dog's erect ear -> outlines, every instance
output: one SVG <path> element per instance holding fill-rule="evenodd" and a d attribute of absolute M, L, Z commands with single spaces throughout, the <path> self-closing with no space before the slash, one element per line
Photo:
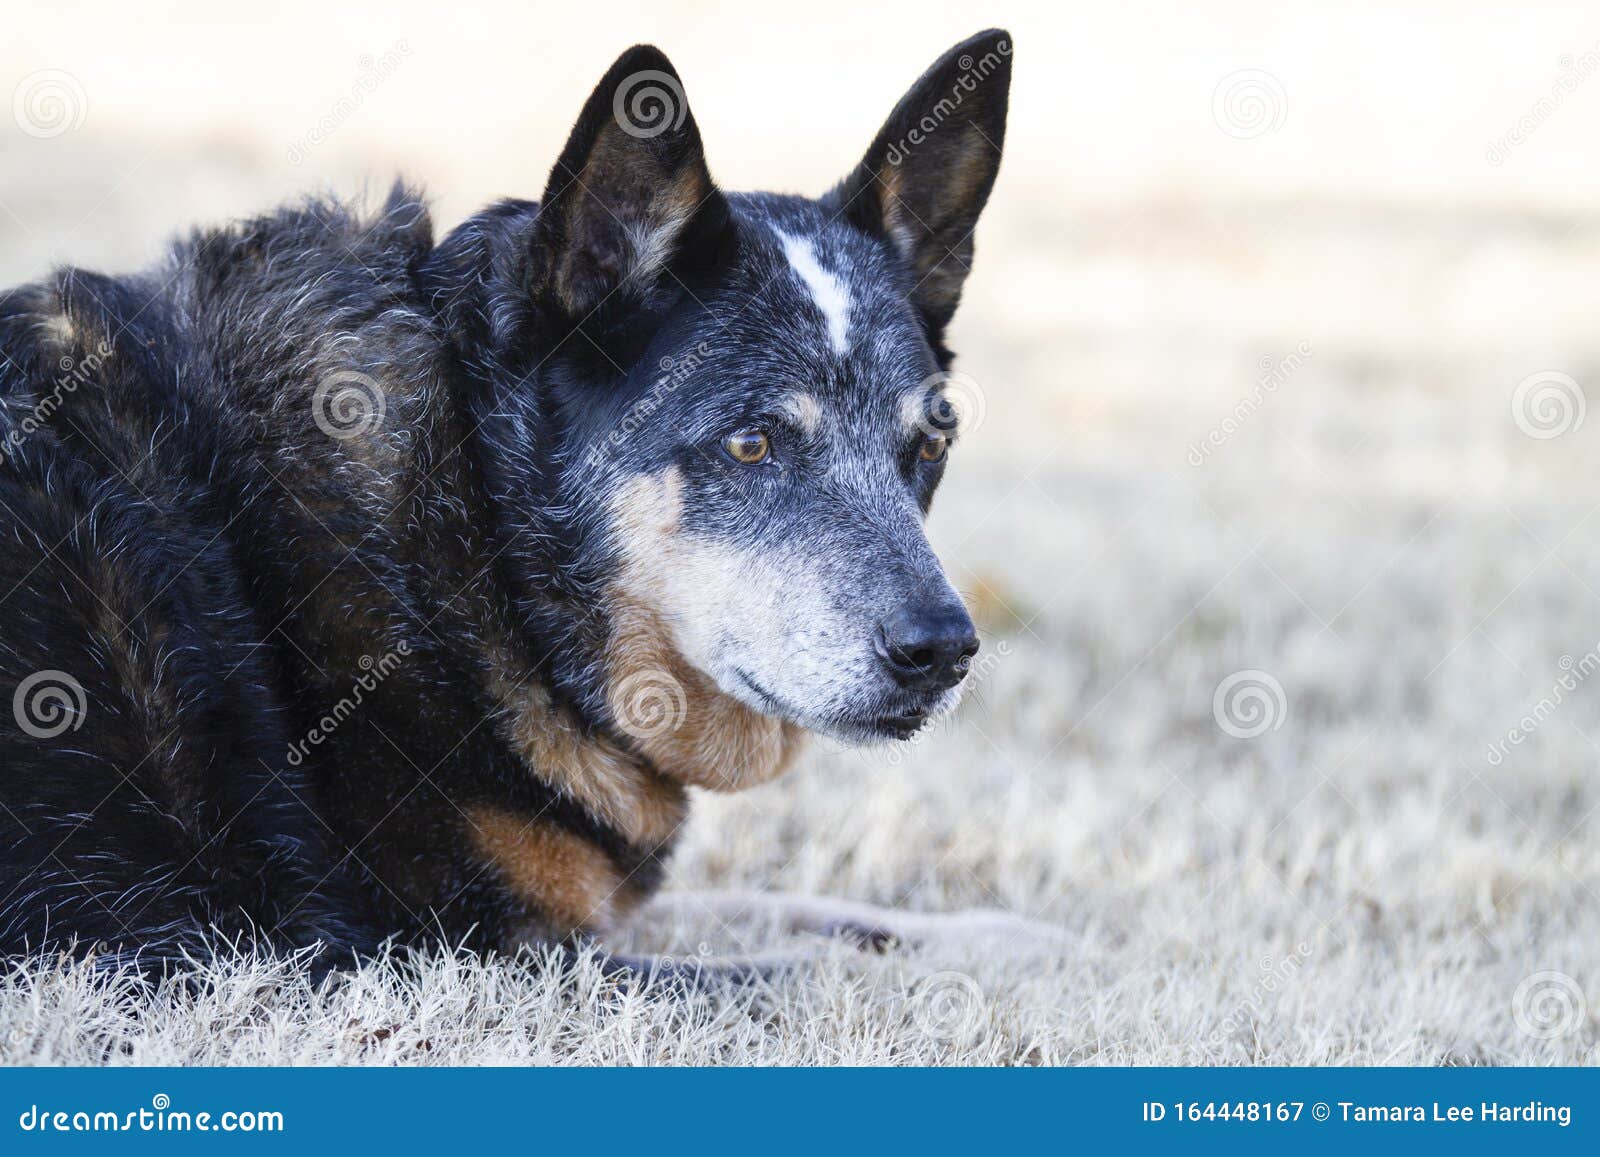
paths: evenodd
<path fill-rule="evenodd" d="M 706 259 L 727 224 L 727 207 L 705 164 L 701 140 L 676 71 L 661 51 L 643 44 L 624 51 L 591 94 L 553 171 L 534 231 L 534 292 L 544 306 L 556 309 L 573 322 L 581 322 L 601 307 L 646 301 L 674 266 Z"/>
<path fill-rule="evenodd" d="M 916 82 L 892 112 L 855 171 L 827 196 L 834 209 L 866 232 L 885 237 L 909 264 L 915 285 L 913 298 L 936 348 L 957 304 L 973 253 L 972 232 L 996 179 L 1004 136 L 1011 74 L 1012 41 L 1008 32 L 996 28 L 979 34 L 951 48 Z"/>

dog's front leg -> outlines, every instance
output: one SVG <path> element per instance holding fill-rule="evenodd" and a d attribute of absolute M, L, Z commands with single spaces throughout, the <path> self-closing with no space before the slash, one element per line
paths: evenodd
<path fill-rule="evenodd" d="M 772 980 L 783 974 L 791 972 L 819 958 L 821 954 L 813 951 L 780 951 L 734 954 L 722 956 L 618 953 L 603 951 L 599 959 L 602 971 L 613 979 L 636 982 L 648 987 L 660 987 L 682 991 L 696 991 L 727 985 L 741 986 Z"/>
<path fill-rule="evenodd" d="M 894 944 L 957 944 L 965 950 L 1006 953 L 1056 951 L 1068 942 L 1065 930 L 995 909 L 978 909 L 949 913 L 915 913 L 859 902 L 792 892 L 713 890 L 660 893 L 640 914 L 647 920 L 669 922 L 678 928 L 701 926 L 709 919 L 739 942 L 738 925 L 762 924 L 769 932 L 845 938 L 869 949 L 882 950 Z M 821 958 L 822 950 L 801 948 L 748 952 L 712 956 L 704 946 L 690 955 L 639 955 L 607 952 L 601 964 L 609 975 L 683 990 L 693 990 L 724 984 L 748 984 L 793 971 Z"/>
<path fill-rule="evenodd" d="M 660 893 L 645 911 L 681 922 L 697 923 L 709 916 L 724 927 L 748 921 L 760 922 L 783 933 L 804 933 L 850 939 L 866 947 L 881 949 L 895 942 L 920 944 L 985 940 L 1012 949 L 1066 944 L 1068 937 L 1063 929 L 995 909 L 973 909 L 949 913 L 918 913 L 842 899 L 798 893 L 727 890 Z"/>

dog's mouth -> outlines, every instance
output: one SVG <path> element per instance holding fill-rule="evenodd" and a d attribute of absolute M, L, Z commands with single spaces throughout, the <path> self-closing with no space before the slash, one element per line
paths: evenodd
<path fill-rule="evenodd" d="M 846 725 L 853 729 L 858 728 L 877 738 L 888 738 L 896 740 L 905 740 L 910 738 L 926 724 L 931 714 L 931 709 L 923 707 L 910 707 L 891 714 L 870 717 L 860 720 L 845 720 Z"/>
<path fill-rule="evenodd" d="M 945 696 L 941 695 L 932 703 L 907 705 L 887 712 L 856 715 L 842 715 L 815 722 L 804 713 L 796 711 L 784 700 L 764 687 L 744 671 L 736 668 L 735 672 L 748 689 L 759 699 L 763 713 L 782 718 L 812 730 L 829 732 L 842 739 L 866 743 L 883 740 L 907 740 L 924 727 L 930 718 L 937 714 Z"/>
<path fill-rule="evenodd" d="M 761 701 L 764 713 L 792 719 L 794 713 L 778 696 L 767 690 L 746 672 L 738 668 L 733 669 L 741 680 Z"/>

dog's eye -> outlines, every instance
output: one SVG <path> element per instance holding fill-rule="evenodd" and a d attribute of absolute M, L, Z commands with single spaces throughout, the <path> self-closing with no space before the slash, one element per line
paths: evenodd
<path fill-rule="evenodd" d="M 723 440 L 724 451 L 737 462 L 747 465 L 759 465 L 767 461 L 770 456 L 770 442 L 767 434 L 759 430 L 744 430 L 731 435 Z"/>
<path fill-rule="evenodd" d="M 920 444 L 918 452 L 919 458 L 923 461 L 932 463 L 942 460 L 948 451 L 949 439 L 944 434 L 930 433 L 924 436 Z"/>

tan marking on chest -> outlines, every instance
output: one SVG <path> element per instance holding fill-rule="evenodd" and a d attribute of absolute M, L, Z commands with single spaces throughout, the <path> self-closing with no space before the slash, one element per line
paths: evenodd
<path fill-rule="evenodd" d="M 558 934 L 604 932 L 637 903 L 638 897 L 603 851 L 577 835 L 549 823 L 492 808 L 473 808 L 468 811 L 469 832 L 479 853 L 492 864 L 510 890 L 544 916 Z"/>
<path fill-rule="evenodd" d="M 503 737 L 522 757 L 534 773 L 615 829 L 633 846 L 656 849 L 669 841 L 688 813 L 684 789 L 641 766 L 637 758 L 607 740 L 582 734 L 566 713 L 555 706 L 534 672 L 511 660 L 507 652 L 496 654 L 490 692 L 501 706 L 496 722 Z"/>
<path fill-rule="evenodd" d="M 613 631 L 607 653 L 612 715 L 623 721 L 637 707 L 630 703 L 630 688 L 653 682 L 675 689 L 674 717 L 638 727 L 635 738 L 639 749 L 664 774 L 679 782 L 716 791 L 737 791 L 769 781 L 786 770 L 802 746 L 804 732 L 790 723 L 762 715 L 720 691 L 708 677 L 681 660 L 660 617 L 637 601 L 626 582 L 615 584 L 608 599 Z"/>

